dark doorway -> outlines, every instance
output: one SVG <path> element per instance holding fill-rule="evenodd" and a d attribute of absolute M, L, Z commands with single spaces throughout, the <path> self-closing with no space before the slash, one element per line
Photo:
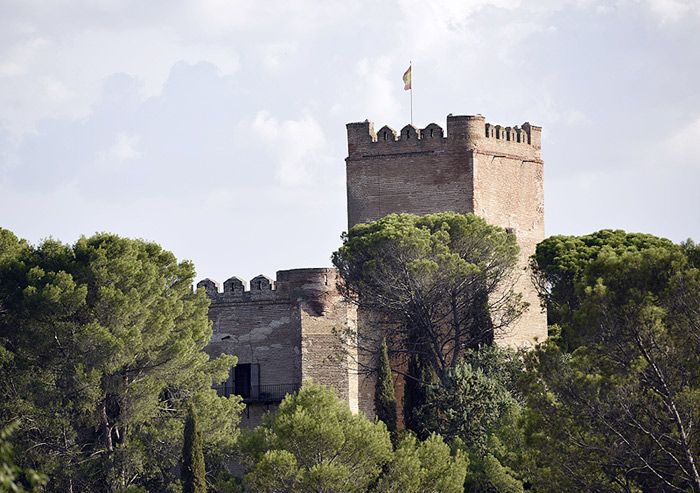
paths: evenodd
<path fill-rule="evenodd" d="M 242 397 L 246 399 L 251 397 L 251 364 L 238 364 L 234 369 L 234 392 Z"/>

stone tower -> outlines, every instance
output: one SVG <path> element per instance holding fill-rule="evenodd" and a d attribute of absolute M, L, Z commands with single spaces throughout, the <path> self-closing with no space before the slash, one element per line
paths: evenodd
<path fill-rule="evenodd" d="M 389 213 L 409 213 L 422 214 L 446 211 L 477 214 L 492 224 L 500 226 L 515 234 L 521 250 L 515 287 L 529 304 L 529 309 L 511 330 L 503 336 L 501 343 L 518 347 L 531 345 L 535 339 L 544 340 L 547 334 L 546 314 L 542 310 L 528 270 L 528 259 L 544 236 L 543 164 L 540 154 L 542 128 L 526 123 L 520 126 L 506 127 L 486 123 L 484 116 L 448 116 L 446 134 L 440 126 L 433 123 L 422 129 L 407 124 L 398 134 L 386 125 L 376 132 L 370 121 L 347 124 L 348 154 L 346 160 L 348 212 L 348 226 L 377 219 Z"/>

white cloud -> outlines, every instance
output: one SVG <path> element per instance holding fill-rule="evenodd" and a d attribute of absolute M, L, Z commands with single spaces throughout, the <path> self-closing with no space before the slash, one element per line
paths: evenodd
<path fill-rule="evenodd" d="M 376 118 L 382 118 L 384 122 L 405 120 L 405 115 L 400 114 L 402 106 L 397 97 L 401 92 L 401 76 L 407 67 L 408 62 L 402 65 L 394 64 L 389 56 L 384 55 L 374 58 L 363 58 L 356 64 L 355 73 L 358 79 L 358 85 L 356 93 L 353 98 L 356 102 L 356 106 L 360 108 L 360 113 L 366 115 L 372 115 Z"/>
<path fill-rule="evenodd" d="M 25 74 L 30 70 L 30 66 L 40 52 L 50 48 L 50 43 L 46 38 L 38 37 L 31 37 L 25 42 L 16 44 L 9 47 L 4 56 L 4 60 L 0 61 L 0 77 L 13 77 Z"/>
<path fill-rule="evenodd" d="M 297 50 L 296 44 L 289 42 L 280 42 L 266 45 L 263 49 L 262 58 L 263 66 L 270 72 L 274 73 L 279 71 L 283 66 L 289 62 L 289 58 L 295 54 Z"/>
<path fill-rule="evenodd" d="M 674 158 L 670 161 L 677 166 L 689 166 L 698 169 L 700 169 L 700 133 L 700 117 L 697 117 L 686 125 L 670 136 L 665 142 L 663 149 L 668 155 Z"/>
<path fill-rule="evenodd" d="M 290 120 L 280 121 L 265 111 L 260 111 L 256 115 L 251 127 L 267 150 L 275 155 L 277 164 L 276 171 L 276 176 L 280 183 L 287 186 L 298 186 L 315 182 L 313 172 L 325 158 L 324 145 L 326 140 L 322 126 L 308 113 L 298 120 Z"/>
<path fill-rule="evenodd" d="M 658 16 L 661 22 L 675 22 L 680 20 L 685 16 L 689 14 L 695 14 L 700 15 L 700 2 L 697 0 L 646 0 L 648 6 L 654 15 Z"/>
<path fill-rule="evenodd" d="M 134 160 L 141 157 L 142 153 L 137 149 L 140 139 L 139 135 L 132 135 L 125 133 L 119 133 L 116 137 L 112 145 L 107 149 L 97 153 L 97 163 L 102 166 L 111 166 L 118 165 L 126 161 Z"/>

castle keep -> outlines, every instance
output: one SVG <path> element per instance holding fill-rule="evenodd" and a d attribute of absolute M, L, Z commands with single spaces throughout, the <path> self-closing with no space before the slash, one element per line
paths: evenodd
<path fill-rule="evenodd" d="M 348 154 L 346 160 L 348 211 L 348 226 L 377 219 L 387 214 L 405 212 L 419 214 L 446 211 L 474 213 L 516 235 L 521 251 L 517 271 L 514 275 L 515 288 L 531 306 L 500 343 L 515 346 L 526 346 L 547 337 L 546 315 L 542 312 L 527 266 L 536 244 L 544 239 L 543 162 L 540 155 L 541 128 L 526 123 L 518 128 L 487 124 L 483 116 L 448 116 L 446 131 L 434 123 L 422 129 L 407 124 L 399 133 L 386 126 L 377 131 L 370 121 L 347 124 Z M 337 274 L 332 268 L 280 270 L 275 281 L 260 275 L 253 279 L 248 290 L 244 281 L 234 277 L 224 282 L 223 293 L 214 281 L 204 279 L 197 286 L 205 289 L 211 300 L 210 315 L 215 333 L 207 350 L 212 356 L 224 353 L 238 356 L 239 364 L 218 392 L 240 394 L 249 403 L 248 414 L 254 425 L 260 413 L 308 380 L 333 386 L 354 411 L 360 410 L 373 417 L 373 380 L 357 374 L 357 354 L 343 350 L 338 332 L 363 332 L 365 317 L 343 301 L 336 290 Z"/>
<path fill-rule="evenodd" d="M 476 214 L 493 224 L 505 228 L 515 235 L 521 250 L 514 288 L 522 294 L 531 307 L 501 342 L 514 346 L 529 345 L 535 339 L 544 340 L 547 333 L 546 316 L 539 308 L 539 301 L 527 269 L 528 259 L 534 252 L 537 244 L 544 239 L 543 161 L 540 156 L 541 128 L 526 123 L 519 127 L 504 127 L 487 123 L 483 116 L 447 116 L 447 134 L 434 122 L 421 130 L 408 124 L 398 134 L 386 125 L 376 132 L 369 121 L 347 124 L 348 156 L 346 160 L 348 205 L 348 227 L 377 219 L 391 213 L 407 213 L 422 214 L 445 211 Z"/>

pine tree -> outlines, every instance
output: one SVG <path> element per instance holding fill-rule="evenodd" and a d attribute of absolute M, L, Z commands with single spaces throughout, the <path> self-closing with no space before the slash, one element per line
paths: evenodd
<path fill-rule="evenodd" d="M 396 402 L 392 372 L 388 355 L 388 350 L 385 337 L 380 348 L 380 358 L 377 370 L 377 377 L 375 387 L 374 405 L 377 418 L 385 423 L 389 431 L 393 434 L 397 431 L 397 415 Z"/>
<path fill-rule="evenodd" d="M 198 427 L 195 415 L 191 408 L 186 419 L 184 431 L 183 465 L 181 474 L 183 485 L 183 493 L 206 493 L 206 472 L 203 451 L 202 437 Z"/>

